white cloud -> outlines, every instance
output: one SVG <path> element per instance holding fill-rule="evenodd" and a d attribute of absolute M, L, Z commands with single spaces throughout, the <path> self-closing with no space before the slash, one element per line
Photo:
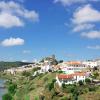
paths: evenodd
<path fill-rule="evenodd" d="M 24 25 L 24 21 L 23 23 L 24 19 L 28 19 L 33 21 L 34 22 L 38 21 L 39 19 L 39 15 L 35 10 L 29 11 L 31 10 L 28 10 L 21 5 L 21 4 L 11 1 L 7 2 L 1 1 L 0 4 L 0 20 L 4 20 L 2 21 L 6 20 L 5 21 L 4 23 L 0 22 L 0 26 L 7 27 L 5 28 L 10 28 L 14 26 L 23 26 Z M 7 20 L 8 18 L 9 20 L 10 21 Z M 8 17 L 7 19 L 5 18 Z"/>
<path fill-rule="evenodd" d="M 5 12 L 1 13 L 0 14 L 0 25 L 1 27 L 10 28 L 14 26 L 18 26 L 16 27 L 20 26 L 23 26 L 24 24 L 19 18 L 15 16 L 8 13 L 3 13 Z"/>
<path fill-rule="evenodd" d="M 64 6 L 65 6 L 77 3 L 85 3 L 91 1 L 92 1 L 96 2 L 100 0 L 54 0 L 54 3 L 60 3 Z"/>
<path fill-rule="evenodd" d="M 23 53 L 26 54 L 30 54 L 32 52 L 29 50 L 24 50 Z"/>
<path fill-rule="evenodd" d="M 24 44 L 24 40 L 20 38 L 12 38 L 11 36 L 11 38 L 3 40 L 1 43 L 1 45 L 7 47 L 12 46 L 23 45 Z"/>
<path fill-rule="evenodd" d="M 100 11 L 97 10 L 92 8 L 93 7 L 89 4 L 87 5 L 86 5 L 83 7 L 78 8 L 75 12 L 73 16 L 73 23 L 78 24 L 86 23 L 91 22 L 96 22 L 100 21 Z"/>
<path fill-rule="evenodd" d="M 89 4 L 87 5 L 86 5 L 77 9 L 74 13 L 73 16 L 72 23 L 74 27 L 73 31 L 76 32 L 82 31 L 81 36 L 84 37 L 92 39 L 100 38 L 100 31 L 95 30 L 93 29 L 96 25 L 99 21 L 100 23 L 100 11 L 99 11 L 95 9 Z"/>
<path fill-rule="evenodd" d="M 99 39 L 100 37 L 100 31 L 92 31 L 88 32 L 83 32 L 81 35 L 81 36 L 92 39 L 97 39 L 95 38 Z"/>
<path fill-rule="evenodd" d="M 100 45 L 96 45 L 94 46 L 87 46 L 88 49 L 100 50 Z"/>
<path fill-rule="evenodd" d="M 82 1 L 83 2 L 85 0 L 54 0 L 54 3 L 58 3 L 58 2 L 65 6 L 68 5 L 72 5 L 70 4 L 81 2 Z"/>
<path fill-rule="evenodd" d="M 83 31 L 84 30 L 88 30 L 94 28 L 96 26 L 93 24 L 78 24 L 80 25 L 76 25 L 73 30 L 75 32 Z"/>

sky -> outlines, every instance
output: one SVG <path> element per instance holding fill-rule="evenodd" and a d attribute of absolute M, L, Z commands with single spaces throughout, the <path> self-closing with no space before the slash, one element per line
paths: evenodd
<path fill-rule="evenodd" d="M 53 54 L 55 54 L 58 60 L 84 60 L 98 58 L 100 57 L 100 52 L 99 54 L 100 48 L 100 0 L 0 0 L 0 61 L 33 61 L 36 59 L 41 59 L 42 57 L 49 56 Z"/>

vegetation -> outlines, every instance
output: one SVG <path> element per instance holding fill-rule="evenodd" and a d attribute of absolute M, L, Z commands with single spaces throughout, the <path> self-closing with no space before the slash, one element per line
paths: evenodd
<path fill-rule="evenodd" d="M 36 71 L 40 69 L 36 68 L 29 72 L 18 73 L 17 75 L 14 76 L 9 74 L 7 74 L 7 75 L 9 79 L 8 83 L 7 81 L 8 93 L 3 96 L 2 98 L 7 98 L 7 95 L 9 99 L 2 99 L 5 100 L 100 100 L 98 99 L 100 96 L 100 86 L 99 86 L 92 84 L 91 80 L 87 78 L 83 83 L 83 81 L 79 81 L 79 83 L 76 83 L 72 85 L 70 84 L 71 85 L 62 84 L 62 88 L 61 86 L 60 88 L 56 82 L 56 79 L 55 79 L 57 72 L 49 73 L 39 74 L 34 77 L 35 76 L 32 76 L 34 71 Z M 88 98 L 92 97 L 91 98 L 91 99 Z"/>
<path fill-rule="evenodd" d="M 2 96 L 2 100 L 12 100 L 12 96 L 8 93 Z"/>
<path fill-rule="evenodd" d="M 31 64 L 32 63 L 22 62 L 18 62 L 20 61 L 14 62 L 2 62 L 4 61 L 0 62 L 0 71 L 2 71 L 6 69 L 8 69 L 13 67 L 16 68 L 14 67 L 19 67 L 25 65 Z"/>
<path fill-rule="evenodd" d="M 31 73 L 26 71 L 24 71 L 23 70 L 22 75 L 27 77 L 31 75 Z"/>
<path fill-rule="evenodd" d="M 85 79 L 86 84 L 92 83 L 90 82 L 92 81 L 88 78 Z"/>

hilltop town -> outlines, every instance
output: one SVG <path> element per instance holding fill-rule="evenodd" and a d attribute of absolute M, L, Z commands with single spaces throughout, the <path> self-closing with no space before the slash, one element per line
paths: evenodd
<path fill-rule="evenodd" d="M 99 96 L 95 96 L 96 95 L 100 94 L 100 59 L 96 59 L 84 61 L 62 61 L 64 60 L 57 61 L 56 57 L 54 55 L 52 56 L 43 58 L 41 61 L 37 61 L 33 63 L 21 66 L 20 67 L 7 69 L 2 72 L 1 71 L 1 76 L 8 79 L 7 85 L 8 87 L 12 85 L 11 84 L 15 85 L 16 83 L 16 87 L 15 90 L 12 91 L 15 92 L 11 97 L 15 99 L 13 100 L 51 100 L 100 100 L 97 98 L 100 98 Z M 22 93 L 22 97 L 18 96 L 21 92 Z M 23 91 L 27 91 L 24 95 Z M 92 93 L 94 93 L 94 97 L 93 96 Z M 81 97 L 82 96 L 84 97 Z M 80 98 L 82 99 L 79 99 Z"/>

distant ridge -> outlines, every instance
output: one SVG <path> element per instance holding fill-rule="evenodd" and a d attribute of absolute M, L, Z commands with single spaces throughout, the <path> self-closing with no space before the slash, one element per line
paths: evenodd
<path fill-rule="evenodd" d="M 2 71 L 6 69 L 12 68 L 13 67 L 14 68 L 19 67 L 25 65 L 32 64 L 34 63 L 27 62 L 23 62 L 19 61 L 11 62 L 0 61 L 0 71 Z"/>

